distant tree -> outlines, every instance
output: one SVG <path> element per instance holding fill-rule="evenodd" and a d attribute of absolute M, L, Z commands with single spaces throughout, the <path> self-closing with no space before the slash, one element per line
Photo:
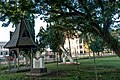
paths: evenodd
<path fill-rule="evenodd" d="M 38 40 L 39 40 L 38 43 L 41 43 L 37 46 L 41 49 L 40 50 L 42 49 L 43 52 L 44 48 L 46 48 L 48 46 L 51 48 L 54 53 L 57 52 L 59 53 L 60 57 L 60 62 L 61 60 L 61 54 L 62 54 L 60 49 L 59 46 L 59 45 L 63 45 L 64 41 L 64 34 L 62 32 L 50 27 L 50 25 L 46 30 L 42 28 L 40 30 L 37 36 Z"/>
<path fill-rule="evenodd" d="M 104 44 L 103 40 L 99 37 L 95 37 L 98 39 L 96 39 L 92 41 L 91 41 L 90 45 L 90 49 L 94 52 L 96 52 L 99 57 L 99 52 L 103 52 L 104 48 Z"/>

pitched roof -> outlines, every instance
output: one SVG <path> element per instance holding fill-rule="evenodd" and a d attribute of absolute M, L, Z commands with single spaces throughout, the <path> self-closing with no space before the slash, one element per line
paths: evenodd
<path fill-rule="evenodd" d="M 26 20 L 24 19 L 23 18 L 17 26 L 14 33 L 13 34 L 11 40 L 3 47 L 8 48 L 22 47 L 35 47 L 36 45 L 32 37 L 29 29 L 29 25 L 26 24 Z"/>
<path fill-rule="evenodd" d="M 1 46 L 2 44 L 2 46 L 6 44 L 8 42 L 2 42 L 1 40 L 0 45 Z"/>

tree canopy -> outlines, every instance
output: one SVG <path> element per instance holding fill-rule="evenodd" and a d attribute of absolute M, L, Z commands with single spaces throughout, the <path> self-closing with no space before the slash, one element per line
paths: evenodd
<path fill-rule="evenodd" d="M 12 20 L 15 24 L 18 19 L 16 18 L 20 17 L 20 13 L 25 16 L 31 14 L 39 14 L 44 16 L 41 19 L 45 20 L 46 22 L 52 24 L 53 26 L 55 22 L 55 26 L 56 24 L 58 28 L 63 30 L 65 29 L 79 31 L 86 33 L 91 33 L 95 34 L 99 36 L 106 42 L 108 46 L 110 46 L 117 55 L 120 56 L 120 45 L 117 39 L 112 36 L 111 35 L 111 30 L 114 28 L 118 28 L 119 30 L 120 22 L 120 4 L 119 0 L 2 0 L 0 3 L 0 13 L 1 17 L 0 20 L 5 20 L 7 17 L 11 23 Z M 13 16 L 14 14 L 14 18 Z"/>
<path fill-rule="evenodd" d="M 58 52 L 59 48 L 59 44 L 60 45 L 64 44 L 64 33 L 61 31 L 57 30 L 54 28 L 52 28 L 50 27 L 45 30 L 45 29 L 41 27 L 39 32 L 37 36 L 38 39 L 40 44 L 39 45 L 41 51 L 41 48 L 43 52 L 43 49 L 49 46 L 51 48 L 53 52 Z"/>
<path fill-rule="evenodd" d="M 106 42 L 108 46 L 110 46 L 117 55 L 120 56 L 120 46 L 118 40 L 117 40 L 113 37 L 112 37 L 110 33 L 113 28 L 120 28 L 119 26 L 120 24 L 119 18 L 120 16 L 120 2 L 117 0 L 41 0 L 41 3 L 39 7 L 45 16 L 43 18 L 45 20 L 52 23 L 57 21 L 59 22 L 58 27 L 59 25 L 65 28 L 71 29 L 73 30 L 77 30 L 85 33 L 89 32 L 95 34 L 99 36 Z M 59 24 L 63 22 L 65 23 L 63 24 Z M 48 17 L 46 17 L 47 14 Z"/>
<path fill-rule="evenodd" d="M 32 14 L 36 13 L 34 11 L 36 10 L 32 10 L 34 6 L 32 0 L 28 1 L 29 0 L 1 0 L 0 3 L 0 21 L 3 21 L 3 24 L 1 25 L 4 27 L 10 26 L 9 25 L 11 22 L 13 25 L 13 27 L 16 27 L 19 22 L 19 20 L 21 20 L 23 18 L 27 19 L 26 22 L 27 20 L 26 24 L 28 24 L 30 28 L 30 31 L 34 40 L 35 40 L 35 32 L 34 28 L 35 20 L 34 22 L 35 16 Z M 7 21 L 8 22 L 4 22 L 6 19 Z"/>

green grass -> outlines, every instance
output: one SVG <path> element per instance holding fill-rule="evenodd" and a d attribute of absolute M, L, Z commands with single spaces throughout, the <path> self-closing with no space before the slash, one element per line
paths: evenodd
<path fill-rule="evenodd" d="M 49 72 L 50 70 L 52 74 L 51 74 L 47 76 L 39 77 L 35 77 L 25 76 L 25 73 L 11 73 L 11 74 L 9 73 L 1 72 L 0 76 L 0 80 L 95 80 L 95 71 L 94 60 L 92 59 L 79 59 L 79 63 L 81 63 L 77 66 L 78 65 L 63 64 L 59 64 L 58 69 L 58 77 L 57 74 L 57 63 L 52 63 L 46 64 L 46 66 Z M 120 58 L 115 56 L 110 56 L 112 57 L 96 58 L 97 75 L 98 79 L 99 80 L 120 80 Z"/>
<path fill-rule="evenodd" d="M 120 75 L 119 77 L 120 73 L 120 58 L 118 57 L 112 56 L 114 57 L 110 57 L 98 58 L 96 59 L 96 63 L 97 67 L 96 65 L 97 69 L 97 72 L 99 80 L 120 80 Z M 88 80 L 96 80 L 92 77 L 91 76 L 92 73 L 92 76 L 95 76 L 94 69 L 94 63 L 93 59 L 88 60 L 90 59 L 87 59 L 79 61 L 81 62 L 80 68 L 81 72 L 80 77 L 82 73 L 82 78 L 85 77 L 85 76 L 91 78 L 89 79 L 85 79 Z M 87 76 L 83 73 L 87 73 L 88 75 Z"/>

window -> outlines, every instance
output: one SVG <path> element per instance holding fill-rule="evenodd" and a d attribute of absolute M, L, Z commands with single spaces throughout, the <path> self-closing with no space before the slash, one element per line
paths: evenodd
<path fill-rule="evenodd" d="M 8 55 L 8 52 L 6 50 L 5 55 Z"/>
<path fill-rule="evenodd" d="M 82 52 L 84 51 L 80 51 L 80 54 L 84 53 Z"/>
<path fill-rule="evenodd" d="M 78 55 L 78 50 L 77 53 Z"/>
<path fill-rule="evenodd" d="M 82 48 L 81 44 L 80 47 L 81 48 Z"/>
<path fill-rule="evenodd" d="M 77 49 L 78 51 L 78 47 L 77 45 Z"/>
<path fill-rule="evenodd" d="M 78 44 L 78 40 L 76 40 L 76 44 Z"/>
<path fill-rule="evenodd" d="M 21 36 L 24 37 L 30 37 L 29 32 L 28 31 L 24 31 L 23 35 Z"/>
<path fill-rule="evenodd" d="M 27 37 L 27 34 L 24 32 L 22 37 Z"/>
<path fill-rule="evenodd" d="M 2 50 L 2 45 L 1 48 Z"/>
<path fill-rule="evenodd" d="M 2 51 L 0 55 L 3 55 L 3 53 Z"/>

